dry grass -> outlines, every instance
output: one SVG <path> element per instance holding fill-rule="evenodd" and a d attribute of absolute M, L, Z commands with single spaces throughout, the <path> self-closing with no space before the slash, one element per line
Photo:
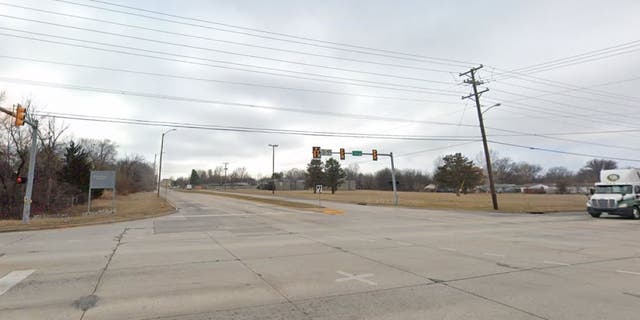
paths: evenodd
<path fill-rule="evenodd" d="M 280 206 L 286 207 L 290 207 L 298 209 L 319 209 L 316 205 L 298 202 L 288 201 L 279 199 L 254 197 L 246 195 L 242 195 L 209 190 L 192 190 L 190 191 L 185 191 L 183 192 L 196 193 L 207 194 L 225 197 L 237 199 L 263 203 Z M 235 189 L 233 192 L 237 192 Z"/>
<path fill-rule="evenodd" d="M 116 213 L 111 213 L 111 193 L 105 192 L 102 198 L 92 201 L 92 214 L 86 214 L 87 208 L 86 204 L 75 206 L 70 210 L 59 215 L 49 215 L 45 217 L 34 217 L 27 226 L 19 220 L 0 220 L 0 232 L 34 230 L 73 227 L 78 226 L 100 224 L 134 220 L 165 215 L 171 212 L 175 209 L 163 200 L 157 198 L 155 193 L 151 192 L 139 193 L 132 194 L 125 196 L 117 196 L 116 201 Z"/>
<path fill-rule="evenodd" d="M 501 212 L 548 212 L 571 211 L 585 211 L 585 204 L 587 199 L 585 195 L 528 194 L 513 193 L 515 194 L 498 194 L 498 200 Z M 492 210 L 491 198 L 489 194 L 469 194 L 457 196 L 451 193 L 400 192 L 399 193 L 399 205 L 405 207 L 439 209 L 452 209 L 488 211 Z M 358 190 L 356 191 L 339 191 L 335 194 L 323 193 L 322 200 L 359 204 L 376 205 L 393 205 L 393 193 L 388 191 Z M 276 191 L 277 196 L 314 200 L 319 197 L 311 191 Z M 244 190 L 233 190 L 239 192 L 250 194 L 271 195 L 270 191 L 251 189 Z"/>

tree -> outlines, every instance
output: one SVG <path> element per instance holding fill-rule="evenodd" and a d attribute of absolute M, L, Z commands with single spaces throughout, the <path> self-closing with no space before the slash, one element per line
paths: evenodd
<path fill-rule="evenodd" d="M 315 185 L 322 183 L 324 174 L 323 169 L 323 162 L 317 159 L 313 159 L 307 166 L 307 173 L 305 186 L 314 190 L 316 194 Z"/>
<path fill-rule="evenodd" d="M 194 185 L 199 185 L 200 183 L 200 176 L 196 170 L 194 169 L 192 169 L 191 176 L 190 174 L 189 184 Z"/>
<path fill-rule="evenodd" d="M 154 189 L 155 181 L 155 173 L 152 166 L 145 161 L 143 157 L 137 155 L 132 157 L 128 157 L 118 160 L 116 164 L 116 189 L 119 194 L 126 194 L 144 191 L 150 191 Z"/>
<path fill-rule="evenodd" d="M 534 164 L 530 164 L 526 162 L 520 162 L 513 165 L 512 172 L 513 177 L 511 183 L 517 184 L 521 184 L 532 183 L 538 179 L 539 174 L 542 170 L 542 166 Z"/>
<path fill-rule="evenodd" d="M 543 178 L 545 182 L 557 183 L 561 181 L 567 181 L 572 179 L 574 175 L 574 173 L 566 168 L 561 166 L 559 166 L 555 167 L 549 168 Z"/>
<path fill-rule="evenodd" d="M 77 188 L 76 192 L 83 192 L 88 190 L 91 170 L 91 165 L 88 153 L 81 147 L 83 146 L 77 144 L 72 140 L 65 149 L 63 165 L 60 171 L 60 177 L 62 181 Z"/>
<path fill-rule="evenodd" d="M 325 179 L 326 184 L 331 188 L 332 195 L 334 194 L 340 184 L 341 185 L 344 181 L 346 175 L 345 171 L 341 168 L 340 163 L 336 160 L 330 157 L 325 163 L 324 167 Z"/>
<path fill-rule="evenodd" d="M 439 185 L 437 186 L 455 190 L 460 190 L 465 193 L 470 189 L 474 188 L 481 183 L 483 178 L 482 169 L 476 166 L 473 162 L 460 153 L 450 155 L 447 155 L 442 158 L 442 165 L 438 166 L 434 175 L 434 180 Z"/>
<path fill-rule="evenodd" d="M 116 163 L 117 147 L 116 143 L 108 139 L 101 140 L 95 139 L 81 139 L 80 143 L 84 148 L 87 152 L 92 164 L 94 170 L 105 170 L 112 169 Z"/>
<path fill-rule="evenodd" d="M 577 176 L 578 180 L 591 183 L 596 182 L 599 180 L 600 171 L 605 170 L 613 169 L 617 169 L 617 164 L 614 160 L 600 159 L 592 159 L 586 163 L 584 167 L 578 171 Z"/>

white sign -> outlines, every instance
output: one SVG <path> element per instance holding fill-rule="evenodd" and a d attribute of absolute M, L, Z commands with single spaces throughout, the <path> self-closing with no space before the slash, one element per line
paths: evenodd
<path fill-rule="evenodd" d="M 322 193 L 323 186 L 321 185 L 316 185 L 316 192 L 318 193 Z"/>
<path fill-rule="evenodd" d="M 321 149 L 321 156 L 332 156 L 332 149 Z"/>
<path fill-rule="evenodd" d="M 90 189 L 110 189 L 115 188 L 115 171 L 91 171 L 90 176 Z"/>

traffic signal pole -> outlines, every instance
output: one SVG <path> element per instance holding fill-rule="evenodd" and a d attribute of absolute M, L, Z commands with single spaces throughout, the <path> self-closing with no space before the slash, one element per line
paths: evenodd
<path fill-rule="evenodd" d="M 0 107 L 0 111 L 13 117 L 16 118 L 15 123 L 16 126 L 21 126 L 26 122 L 31 128 L 32 134 L 28 172 L 27 185 L 24 200 L 22 220 L 23 224 L 28 224 L 30 220 L 30 212 L 32 200 L 32 194 L 34 181 L 37 146 L 38 125 L 38 121 L 34 119 L 26 117 L 26 108 L 25 108 L 18 104 L 16 107 L 16 112 Z"/>
<path fill-rule="evenodd" d="M 31 128 L 32 132 L 32 137 L 28 173 L 28 178 L 25 197 L 24 200 L 23 212 L 22 221 L 24 224 L 28 224 L 30 219 L 30 212 L 32 200 L 32 193 L 34 181 L 35 168 L 37 148 L 37 142 L 38 124 L 37 120 L 35 121 L 30 121 Z"/>
<path fill-rule="evenodd" d="M 391 152 L 390 151 L 389 155 L 391 162 L 391 172 L 393 189 L 394 197 L 394 205 L 397 206 L 398 204 L 397 184 L 396 183 L 395 169 L 394 162 L 393 153 Z"/>

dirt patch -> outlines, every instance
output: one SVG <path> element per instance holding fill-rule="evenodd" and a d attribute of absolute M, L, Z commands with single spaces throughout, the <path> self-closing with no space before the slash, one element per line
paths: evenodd
<path fill-rule="evenodd" d="M 584 211 L 586 207 L 587 196 L 583 195 L 535 194 L 518 194 L 498 194 L 498 199 L 501 212 L 538 212 L 542 213 L 576 211 Z M 448 209 L 478 211 L 493 211 L 490 194 L 469 194 L 457 196 L 452 193 L 400 192 L 399 192 L 399 205 L 405 207 L 435 209 Z M 322 200 L 333 201 L 363 205 L 376 205 L 389 206 L 393 205 L 393 194 L 389 191 L 358 190 L 354 191 L 339 191 L 335 194 L 323 193 Z M 315 200 L 318 196 L 311 191 L 276 191 L 276 196 L 300 199 Z M 233 190 L 237 193 L 241 193 L 270 196 L 272 192 L 254 189 Z"/>
<path fill-rule="evenodd" d="M 111 214 L 111 193 L 106 193 L 99 199 L 92 200 L 92 213 L 87 214 L 87 208 L 86 204 L 75 206 L 64 213 L 33 217 L 29 224 L 24 224 L 19 220 L 0 220 L 0 232 L 19 231 L 61 228 L 128 221 L 160 216 L 174 212 L 174 207 L 162 199 L 158 199 L 155 193 L 151 192 L 145 192 L 143 193 L 137 193 L 124 196 L 117 196 L 116 201 L 116 212 Z"/>

